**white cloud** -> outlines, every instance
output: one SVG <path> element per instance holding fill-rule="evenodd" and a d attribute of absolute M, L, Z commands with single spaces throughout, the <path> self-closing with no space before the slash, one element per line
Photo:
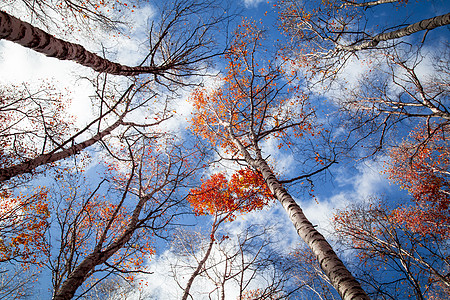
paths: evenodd
<path fill-rule="evenodd" d="M 343 209 L 353 203 L 361 202 L 366 200 L 371 196 L 383 193 L 390 188 L 389 182 L 385 175 L 382 174 L 383 166 L 385 157 L 359 164 L 355 170 L 341 169 L 337 171 L 335 183 L 338 187 L 331 188 L 336 190 L 336 192 L 332 192 L 327 196 L 318 197 L 317 202 L 310 199 L 307 201 L 299 201 L 300 206 L 304 209 L 304 212 L 307 217 L 314 225 L 318 225 L 318 229 L 327 237 L 333 231 L 330 223 L 333 212 L 339 209 Z"/>
<path fill-rule="evenodd" d="M 270 137 L 261 144 L 261 148 L 262 152 L 266 155 L 270 155 L 268 161 L 272 167 L 275 173 L 288 175 L 292 173 L 295 169 L 295 163 L 293 155 L 289 152 L 283 151 L 278 147 L 280 143 L 279 139 L 272 137 Z"/>
<path fill-rule="evenodd" d="M 257 7 L 260 3 L 267 2 L 266 0 L 244 0 L 244 4 L 246 8 L 252 8 Z"/>
<path fill-rule="evenodd" d="M 42 79 L 43 78 L 64 78 L 70 75 L 71 71 L 75 69 L 77 66 L 74 62 L 68 61 L 60 61 L 55 58 L 49 58 L 44 55 L 31 50 L 9 41 L 2 40 L 0 43 L 0 80 L 7 83 L 18 82 L 23 82 Z"/>
<path fill-rule="evenodd" d="M 70 101 L 69 111 L 68 112 L 76 117 L 76 124 L 80 126 L 85 123 L 92 117 L 91 110 L 91 103 L 89 98 L 94 92 L 91 84 L 84 80 L 79 80 L 80 76 L 85 76 L 91 73 L 89 70 L 70 61 L 61 61 L 57 59 L 48 57 L 14 43 L 7 41 L 0 41 L 0 85 L 20 85 L 25 84 L 29 87 L 31 91 L 39 89 L 41 83 L 46 82 L 50 83 L 67 98 L 62 101 Z"/>
<path fill-rule="evenodd" d="M 258 233 L 264 228 L 273 227 L 274 231 L 269 231 L 263 237 L 279 241 L 272 246 L 286 255 L 299 241 L 298 237 L 284 212 L 280 208 L 278 204 L 262 211 L 253 212 L 237 218 L 237 220 L 224 224 L 220 232 L 215 236 L 219 237 L 221 233 L 227 234 L 230 238 L 223 241 L 219 247 L 216 242 L 206 264 L 210 267 L 213 266 L 218 273 L 211 270 L 209 274 L 213 279 L 226 268 L 222 251 L 226 252 L 230 255 L 239 249 L 237 245 L 237 237 L 241 234 L 251 225 L 256 225 Z M 143 293 L 144 297 L 153 297 L 161 300 L 181 298 L 183 291 L 181 287 L 185 287 L 199 260 L 203 258 L 203 252 L 196 251 L 196 260 L 192 257 L 179 256 L 173 248 L 150 260 L 146 268 L 154 274 L 139 276 L 136 281 L 142 281 L 144 288 Z M 213 298 L 217 298 L 220 291 L 211 279 L 198 276 L 195 280 L 190 291 L 194 299 L 210 299 L 209 294 Z M 239 284 L 234 280 L 228 280 L 225 285 L 226 299 L 239 299 Z M 253 278 L 247 290 L 264 287 L 266 283 L 260 275 Z M 138 299 L 136 290 L 132 295 L 127 295 L 127 299 Z M 254 257 L 249 254 L 245 254 L 245 261 L 249 262 Z M 232 265 L 239 264 L 240 260 L 228 262 L 228 269 Z M 178 283 L 173 277 L 175 270 Z M 204 237 L 209 236 L 206 231 Z"/>
<path fill-rule="evenodd" d="M 293 247 L 302 242 L 297 234 L 287 213 L 278 201 L 274 201 L 276 202 L 260 211 L 251 212 L 239 217 L 233 222 L 225 224 L 224 229 L 225 231 L 236 235 L 252 225 L 271 227 L 276 232 L 278 232 L 277 237 L 280 238 L 277 244 L 277 248 L 287 254 Z"/>

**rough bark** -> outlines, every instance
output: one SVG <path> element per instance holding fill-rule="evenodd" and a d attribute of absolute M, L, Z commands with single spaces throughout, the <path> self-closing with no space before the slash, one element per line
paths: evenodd
<path fill-rule="evenodd" d="M 298 234 L 308 245 L 318 260 L 320 266 L 330 280 L 331 283 L 338 292 L 342 299 L 349 300 L 357 300 L 370 299 L 361 287 L 359 283 L 347 269 L 343 263 L 338 257 L 330 245 L 325 239 L 321 233 L 319 233 L 303 213 L 301 208 L 279 182 L 264 159 L 253 160 L 253 166 L 260 170 L 269 188 L 275 197 L 282 205 L 288 214 Z"/>
<path fill-rule="evenodd" d="M 371 300 L 359 283 L 348 270 L 321 233 L 316 230 L 316 229 L 306 217 L 300 207 L 291 196 L 283 187 L 266 161 L 261 157 L 261 153 L 258 147 L 256 147 L 256 159 L 252 157 L 249 152 L 235 136 L 230 125 L 228 128 L 230 137 L 237 147 L 247 163 L 261 172 L 265 182 L 276 199 L 280 202 L 287 213 L 299 236 L 305 241 L 312 251 L 317 259 L 321 268 L 325 273 L 333 286 L 344 300 Z"/>
<path fill-rule="evenodd" d="M 369 40 L 358 44 L 345 46 L 341 45 L 337 46 L 337 50 L 342 50 L 354 52 L 360 50 L 373 48 L 377 46 L 380 42 L 399 38 L 410 35 L 417 32 L 425 30 L 431 30 L 438 27 L 443 26 L 450 24 L 450 13 L 448 13 L 443 15 L 423 20 L 397 30 L 379 34 L 373 37 Z"/>
<path fill-rule="evenodd" d="M 139 66 L 131 67 L 112 62 L 86 50 L 84 47 L 78 44 L 65 41 L 55 37 L 44 31 L 31 25 L 0 10 L 0 38 L 14 42 L 43 54 L 49 57 L 54 57 L 60 60 L 71 60 L 90 68 L 98 72 L 116 75 L 130 76 L 147 73 L 158 74 L 173 67 L 169 64 L 158 66 Z"/>

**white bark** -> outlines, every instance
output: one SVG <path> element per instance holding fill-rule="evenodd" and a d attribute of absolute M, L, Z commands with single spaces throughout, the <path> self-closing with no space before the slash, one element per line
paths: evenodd
<path fill-rule="evenodd" d="M 264 179 L 268 187 L 276 199 L 280 202 L 287 213 L 299 236 L 305 241 L 312 251 L 317 259 L 321 268 L 325 273 L 333 286 L 344 300 L 368 300 L 370 299 L 359 283 L 347 269 L 343 263 L 338 257 L 330 245 L 323 236 L 311 223 L 306 217 L 300 207 L 282 185 L 276 177 L 268 164 L 261 156 L 259 149 L 257 147 L 257 159 L 253 158 L 247 150 L 235 136 L 230 125 L 228 128 L 230 137 L 237 147 L 247 163 L 261 172 Z"/>
<path fill-rule="evenodd" d="M 443 26 L 450 24 L 450 13 L 423 20 L 397 30 L 379 34 L 373 37 L 369 40 L 359 44 L 344 46 L 346 45 L 338 45 L 336 50 L 342 50 L 349 51 L 353 52 L 365 49 L 370 49 L 375 47 L 381 42 L 399 38 L 410 35 L 417 32 L 425 30 L 431 30 L 438 27 Z"/>
<path fill-rule="evenodd" d="M 330 280 L 331 283 L 338 292 L 342 299 L 348 300 L 353 299 L 370 299 L 361 287 L 359 283 L 347 269 L 343 263 L 338 257 L 331 246 L 309 221 L 303 213 L 301 208 L 279 182 L 264 159 L 253 160 L 252 165 L 261 172 L 269 188 L 275 197 L 282 205 L 285 210 L 288 214 L 298 234 L 308 245 L 318 260 L 320 266 Z"/>
<path fill-rule="evenodd" d="M 380 0 L 364 2 L 360 2 L 360 3 L 353 1 L 347 0 L 343 0 L 344 4 L 341 6 L 347 6 L 362 7 L 366 7 L 379 5 L 388 3 L 392 3 L 399 2 L 399 0 Z"/>
<path fill-rule="evenodd" d="M 112 62 L 86 50 L 83 46 L 65 41 L 55 37 L 40 29 L 30 24 L 12 16 L 0 10 L 0 39 L 5 39 L 14 42 L 50 57 L 54 57 L 61 60 L 71 60 L 90 68 L 98 72 L 111 74 L 115 75 L 132 76 L 145 73 L 158 74 L 173 67 L 169 63 L 162 66 L 154 66 L 140 67 L 142 66 L 131 67 Z"/>

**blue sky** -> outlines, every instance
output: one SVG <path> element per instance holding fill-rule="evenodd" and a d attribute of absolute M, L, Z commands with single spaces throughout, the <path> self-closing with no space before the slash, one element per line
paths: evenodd
<path fill-rule="evenodd" d="M 310 219 L 324 235 L 329 237 L 331 229 L 329 221 L 334 211 L 376 195 L 388 200 L 391 204 L 404 202 L 408 198 L 407 193 L 388 181 L 383 171 L 386 157 L 381 155 L 367 160 L 356 160 L 346 157 L 330 168 L 329 172 L 315 183 L 315 199 L 311 198 L 308 193 L 292 187 L 293 195 Z M 78 76 L 93 76 L 93 72 L 71 62 L 62 62 L 55 59 L 48 58 L 10 42 L 0 41 L 0 83 L 7 85 L 29 82 L 32 86 L 43 80 L 48 80 L 62 90 L 67 90 L 71 99 L 70 112 L 77 117 L 76 124 L 80 126 L 92 118 L 90 97 L 94 91 L 91 85 Z M 148 21 L 155 17 L 154 7 L 144 5 L 137 8 L 135 13 L 130 15 L 135 26 L 128 32 L 129 37 L 105 35 L 102 31 L 94 32 L 94 38 L 80 37 L 76 40 L 92 51 L 100 51 L 102 45 L 115 51 L 112 60 L 131 65 L 137 64 L 146 52 L 145 43 Z M 412 22 L 449 11 L 449 4 L 444 0 L 437 0 L 408 4 L 406 10 L 396 9 L 393 5 L 388 11 L 384 8 L 369 10 L 369 25 L 378 24 L 382 27 L 390 27 L 390 21 L 406 20 Z M 143 277 L 148 283 L 148 291 L 155 294 L 157 299 L 168 299 L 181 292 L 170 276 L 168 264 L 178 259 L 166 243 L 158 241 L 158 253 L 148 260 L 148 268 L 158 274 Z M 278 223 L 278 234 L 283 236 L 283 249 L 291 249 L 300 242 L 287 217 L 277 203 L 268 208 L 239 218 L 225 227 L 227 232 L 235 233 L 252 224 Z M 277 17 L 273 1 L 240 1 L 234 1 L 231 7 L 237 7 L 246 18 L 261 19 L 273 39 L 280 38 L 277 28 Z M 184 91 L 174 105 L 177 116 L 164 124 L 164 128 L 184 137 L 188 136 L 185 130 L 191 110 L 190 106 L 186 101 L 188 93 Z M 291 153 L 280 152 L 272 145 L 266 145 L 271 150 L 275 169 L 283 174 L 295 176 L 296 167 Z M 344 69 L 341 76 L 351 83 L 363 72 L 368 70 L 355 60 Z M 432 45 L 449 38 L 449 27 L 429 32 L 427 42 Z M 101 157 L 98 153 L 94 153 L 88 174 L 95 177 L 102 168 L 97 165 Z M 188 223 L 195 223 L 197 228 L 203 226 L 208 229 L 210 219 L 206 218 L 194 219 L 190 218 L 183 220 Z M 333 98 L 333 91 L 313 94 L 319 106 L 323 99 Z M 49 274 L 43 271 L 40 283 L 48 282 Z M 47 286 L 42 283 L 39 287 L 42 294 L 46 294 Z M 115 78 L 118 85 L 126 84 L 122 78 Z M 214 72 L 224 66 L 218 64 Z M 231 296 L 235 287 L 229 287 Z M 171 290 L 175 294 L 167 294 L 167 290 Z M 208 84 L 215 84 L 213 78 Z M 434 46 L 429 46 L 431 54 Z M 428 70 L 425 64 L 424 73 Z M 410 39 L 422 38 L 415 36 Z"/>

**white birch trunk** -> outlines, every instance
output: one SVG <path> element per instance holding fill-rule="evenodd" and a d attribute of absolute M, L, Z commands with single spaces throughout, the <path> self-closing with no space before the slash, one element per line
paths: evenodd
<path fill-rule="evenodd" d="M 292 197 L 283 187 L 274 174 L 272 170 L 265 160 L 261 156 L 261 152 L 255 142 L 256 154 L 257 158 L 255 160 L 248 151 L 234 134 L 231 126 L 228 124 L 228 131 L 231 139 L 237 147 L 247 163 L 254 168 L 260 171 L 268 187 L 276 199 L 280 202 L 287 213 L 298 234 L 307 244 L 314 254 L 321 268 L 329 279 L 332 285 L 344 300 L 370 300 L 370 299 L 359 283 L 348 270 L 321 233 L 317 231 L 304 214 L 302 210 Z"/>
<path fill-rule="evenodd" d="M 36 27 L 4 12 L 0 10 L 0 39 L 5 39 L 14 42 L 50 57 L 54 57 L 60 60 L 71 60 L 90 68 L 98 72 L 111 74 L 115 75 L 132 76 L 145 73 L 158 74 L 173 67 L 169 64 L 156 67 L 154 66 L 140 67 L 141 66 L 131 67 L 112 62 L 86 50 L 84 47 L 78 44 L 65 41 L 55 37 Z"/>
<path fill-rule="evenodd" d="M 362 2 L 359 3 L 355 1 L 345 0 L 343 0 L 344 4 L 340 7 L 350 6 L 357 7 L 364 7 L 375 6 L 383 4 L 399 2 L 399 0 L 378 0 L 374 1 Z"/>
<path fill-rule="evenodd" d="M 443 15 L 423 20 L 397 30 L 389 32 L 379 34 L 373 37 L 369 41 L 363 42 L 359 44 L 346 46 L 342 45 L 338 45 L 336 50 L 342 50 L 354 52 L 356 51 L 373 48 L 377 46 L 381 42 L 399 38 L 410 35 L 417 32 L 425 30 L 431 30 L 438 27 L 443 26 L 450 24 L 450 13 L 448 13 Z"/>
<path fill-rule="evenodd" d="M 258 169 L 262 174 L 269 188 L 275 197 L 282 205 L 285 210 L 288 214 L 299 236 L 305 241 L 312 251 L 317 259 L 320 266 L 330 280 L 331 283 L 338 292 L 342 299 L 347 300 L 359 300 L 370 299 L 357 281 L 347 269 L 343 263 L 338 257 L 330 245 L 325 239 L 321 233 L 316 230 L 316 229 L 306 217 L 300 207 L 285 189 L 281 185 L 264 159 L 251 160 L 252 166 Z"/>

